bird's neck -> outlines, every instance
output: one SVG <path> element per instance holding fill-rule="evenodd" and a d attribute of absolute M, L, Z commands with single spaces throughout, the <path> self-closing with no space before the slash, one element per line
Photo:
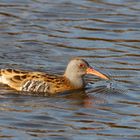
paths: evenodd
<path fill-rule="evenodd" d="M 69 80 L 71 85 L 75 88 L 77 89 L 80 88 L 84 88 L 85 84 L 83 77 L 75 75 L 70 74 L 70 75 L 66 73 L 63 75 Z"/>

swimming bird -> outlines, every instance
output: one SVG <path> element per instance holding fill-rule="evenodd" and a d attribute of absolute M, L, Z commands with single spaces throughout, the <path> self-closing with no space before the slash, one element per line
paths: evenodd
<path fill-rule="evenodd" d="M 81 89 L 85 87 L 85 85 L 84 76 L 87 74 L 95 75 L 101 78 L 108 80 L 109 78 L 105 75 L 97 71 L 91 67 L 88 63 L 88 62 L 83 59 L 77 58 L 73 58 L 75 59 L 70 60 L 63 75 L 55 75 L 42 72 L 36 72 L 24 71 L 13 69 L 1 69 L 0 72 L 0 82 L 7 85 L 12 88 L 18 91 L 34 92 L 43 93 L 55 94 L 66 91 L 70 90 Z"/>

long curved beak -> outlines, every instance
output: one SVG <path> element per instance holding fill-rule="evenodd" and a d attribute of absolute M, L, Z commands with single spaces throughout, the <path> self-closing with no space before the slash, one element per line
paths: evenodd
<path fill-rule="evenodd" d="M 91 67 L 89 67 L 88 69 L 87 67 L 86 73 L 89 74 L 95 75 L 103 79 L 110 80 L 108 79 L 110 78 L 105 75 L 97 71 Z"/>

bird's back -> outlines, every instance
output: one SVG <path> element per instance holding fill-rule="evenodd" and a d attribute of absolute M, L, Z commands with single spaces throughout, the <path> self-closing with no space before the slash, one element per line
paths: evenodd
<path fill-rule="evenodd" d="M 64 91 L 65 90 L 69 90 L 74 88 L 70 83 L 68 79 L 67 79 L 63 76 L 51 75 L 41 72 L 30 72 L 18 70 L 8 69 L 1 69 L 0 72 L 0 82 L 9 86 L 12 88 L 17 90 L 18 91 L 38 92 L 46 92 L 54 94 L 58 92 Z"/>

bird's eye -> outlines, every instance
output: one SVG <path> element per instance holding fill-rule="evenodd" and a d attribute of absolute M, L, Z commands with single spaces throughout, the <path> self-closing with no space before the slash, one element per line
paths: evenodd
<path fill-rule="evenodd" d="M 80 64 L 80 66 L 79 64 L 80 68 L 85 68 L 86 67 L 85 64 Z"/>

